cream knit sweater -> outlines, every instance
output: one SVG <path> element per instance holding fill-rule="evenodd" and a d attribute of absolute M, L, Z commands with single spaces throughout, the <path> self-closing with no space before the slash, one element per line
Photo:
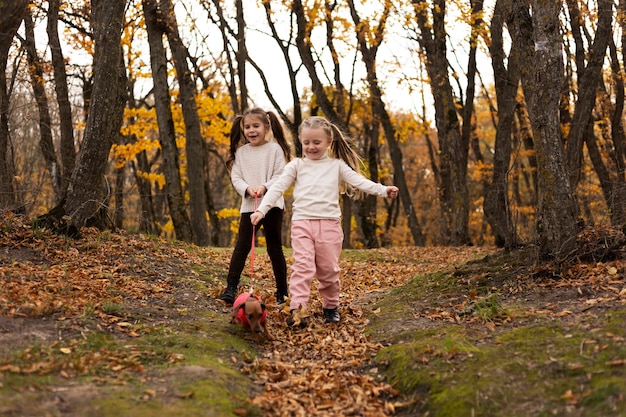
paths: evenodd
<path fill-rule="evenodd" d="M 281 176 L 274 182 L 257 208 L 264 216 L 274 204 L 282 198 L 284 192 L 293 184 L 294 188 L 293 193 L 292 220 L 313 219 L 335 219 L 340 220 L 341 216 L 339 201 L 339 187 L 342 182 L 349 184 L 364 192 L 383 197 L 387 197 L 387 187 L 381 184 L 374 183 L 356 172 L 342 160 L 330 157 L 326 154 L 318 160 L 312 160 L 305 158 L 296 158 L 286 165 Z"/>
<path fill-rule="evenodd" d="M 235 189 L 242 197 L 242 201 L 240 209 L 240 213 L 247 213 L 254 212 L 254 196 L 246 196 L 246 190 L 248 186 L 255 186 L 264 185 L 268 190 L 281 173 L 282 173 L 285 166 L 285 160 L 283 150 L 277 142 L 268 142 L 259 146 L 251 146 L 249 143 L 242 146 L 236 151 L 235 160 L 231 172 L 231 180 Z M 272 207 L 284 208 L 284 199 L 281 197 L 275 200 L 268 210 Z"/>

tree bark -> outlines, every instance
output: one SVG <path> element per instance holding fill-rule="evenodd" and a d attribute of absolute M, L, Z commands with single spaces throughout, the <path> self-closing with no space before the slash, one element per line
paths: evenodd
<path fill-rule="evenodd" d="M 562 40 L 560 33 L 559 15 L 561 6 L 559 2 L 531 0 L 532 13 L 524 7 L 518 7 L 514 18 L 512 38 L 518 39 L 527 53 L 532 54 L 533 58 L 522 68 L 521 79 L 528 106 L 529 117 L 531 122 L 538 167 L 538 203 L 537 226 L 539 254 L 542 258 L 563 261 L 575 251 L 577 232 L 577 208 L 570 186 L 559 122 L 559 104 L 563 73 Z"/>
<path fill-rule="evenodd" d="M 14 179 L 15 175 L 12 158 L 9 151 L 10 147 L 10 133 L 8 121 L 9 117 L 9 94 L 7 88 L 6 71 L 9 51 L 14 37 L 26 12 L 29 1 L 27 0 L 0 1 L 0 209 L 5 210 L 13 210 L 17 209 L 17 199 L 15 193 L 15 186 Z"/>
<path fill-rule="evenodd" d="M 67 199 L 63 207 L 66 218 L 62 218 L 61 227 L 67 226 L 66 233 L 73 235 L 77 234 L 88 219 L 95 215 L 101 209 L 103 183 L 108 157 L 112 144 L 119 132 L 122 121 L 123 111 L 127 96 L 126 77 L 122 56 L 121 44 L 122 23 L 127 0 L 92 0 L 91 21 L 95 44 L 93 66 L 93 89 L 82 146 L 79 155 L 78 162 L 68 189 Z"/>
<path fill-rule="evenodd" d="M 49 0 L 49 8 L 47 18 L 47 31 L 53 66 L 56 96 L 56 100 L 59 108 L 60 130 L 61 182 L 60 188 L 63 196 L 67 190 L 76 161 L 76 149 L 74 141 L 73 124 L 73 119 L 66 73 L 65 61 L 60 43 L 58 31 L 58 16 L 60 5 L 60 0 Z"/>
<path fill-rule="evenodd" d="M 173 6 L 170 0 L 161 0 L 160 5 L 167 26 L 167 36 L 174 62 L 180 91 L 180 100 L 185 124 L 187 168 L 189 187 L 191 220 L 193 239 L 193 243 L 200 246 L 206 246 L 210 243 L 209 230 L 206 215 L 207 211 L 204 187 L 205 179 L 203 168 L 203 140 L 201 132 L 196 100 L 196 87 L 187 63 L 187 51 L 180 37 Z"/>
<path fill-rule="evenodd" d="M 166 53 L 163 43 L 163 36 L 165 32 L 165 27 L 158 13 L 156 0 L 143 0 L 143 7 L 149 43 L 155 105 L 163 163 L 163 173 L 166 179 L 165 190 L 169 210 L 173 225 L 176 239 L 187 242 L 192 242 L 192 230 L 186 207 L 180 172 L 179 159 L 179 152 L 176 141 L 168 82 Z"/>
<path fill-rule="evenodd" d="M 367 195 L 361 199 L 354 202 L 359 215 L 356 218 L 362 233 L 364 241 L 364 246 L 369 249 L 374 248 L 380 248 L 380 243 L 377 234 L 377 196 Z M 369 178 L 375 182 L 379 182 L 378 169 L 378 151 L 379 123 L 375 121 L 371 124 L 366 124 L 364 135 L 366 138 L 364 150 L 367 157 L 369 172 Z"/>
<path fill-rule="evenodd" d="M 248 93 L 246 71 L 246 62 L 248 58 L 245 35 L 245 29 L 246 23 L 244 17 L 242 0 L 235 0 L 237 28 L 236 38 L 237 42 L 237 52 L 236 56 L 237 62 L 237 71 L 239 82 L 239 100 L 241 111 L 244 111 L 248 106 Z"/>
<path fill-rule="evenodd" d="M 589 52 L 589 59 L 587 65 L 578 67 L 578 97 L 567 140 L 567 158 L 571 191 L 575 193 L 578 185 L 580 174 L 584 136 L 587 130 L 587 126 L 592 118 L 592 113 L 596 100 L 596 90 L 602 79 L 602 68 L 607 48 L 612 35 L 612 0 L 598 0 L 598 18 L 596 35 Z M 581 49 L 581 45 L 576 48 Z"/>
<path fill-rule="evenodd" d="M 516 104 L 516 98 L 519 82 L 520 49 L 515 44 L 511 49 L 508 59 L 508 70 L 505 66 L 505 57 L 503 35 L 504 24 L 510 18 L 510 10 L 506 10 L 504 6 L 505 1 L 499 0 L 496 3 L 490 31 L 492 40 L 490 49 L 494 76 L 498 113 L 492 179 L 491 183 L 487 190 L 483 207 L 486 218 L 491 227 L 497 246 L 512 249 L 516 244 L 516 237 L 509 206 L 509 194 L 508 175 L 512 146 L 511 147 Z"/>

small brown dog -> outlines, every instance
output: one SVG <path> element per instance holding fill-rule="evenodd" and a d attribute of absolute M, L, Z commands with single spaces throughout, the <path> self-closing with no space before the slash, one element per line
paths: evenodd
<path fill-rule="evenodd" d="M 266 307 L 259 296 L 249 293 L 243 293 L 237 297 L 233 305 L 233 309 L 231 323 L 238 323 L 252 332 L 259 342 L 262 338 L 263 333 L 268 340 L 273 340 L 273 338 L 269 332 L 266 321 L 267 313 Z"/>

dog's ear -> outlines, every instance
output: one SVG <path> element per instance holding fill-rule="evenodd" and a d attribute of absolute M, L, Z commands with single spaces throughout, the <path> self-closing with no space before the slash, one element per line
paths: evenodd
<path fill-rule="evenodd" d="M 245 309 L 245 303 L 241 303 L 238 307 L 237 310 L 240 310 Z M 245 310 L 244 311 L 245 313 Z"/>

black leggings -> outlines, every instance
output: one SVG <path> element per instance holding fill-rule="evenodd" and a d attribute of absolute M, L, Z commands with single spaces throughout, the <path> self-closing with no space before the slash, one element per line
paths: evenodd
<path fill-rule="evenodd" d="M 283 210 L 274 206 L 265 216 L 256 227 L 257 232 L 262 225 L 266 239 L 267 251 L 271 261 L 276 283 L 277 294 L 288 295 L 287 278 L 287 268 L 282 246 L 282 228 Z M 242 213 L 240 219 L 237 241 L 231 258 L 227 280 L 228 287 L 238 287 L 241 274 L 244 268 L 247 257 L 250 252 L 252 245 L 252 226 L 250 218 L 252 213 Z"/>

